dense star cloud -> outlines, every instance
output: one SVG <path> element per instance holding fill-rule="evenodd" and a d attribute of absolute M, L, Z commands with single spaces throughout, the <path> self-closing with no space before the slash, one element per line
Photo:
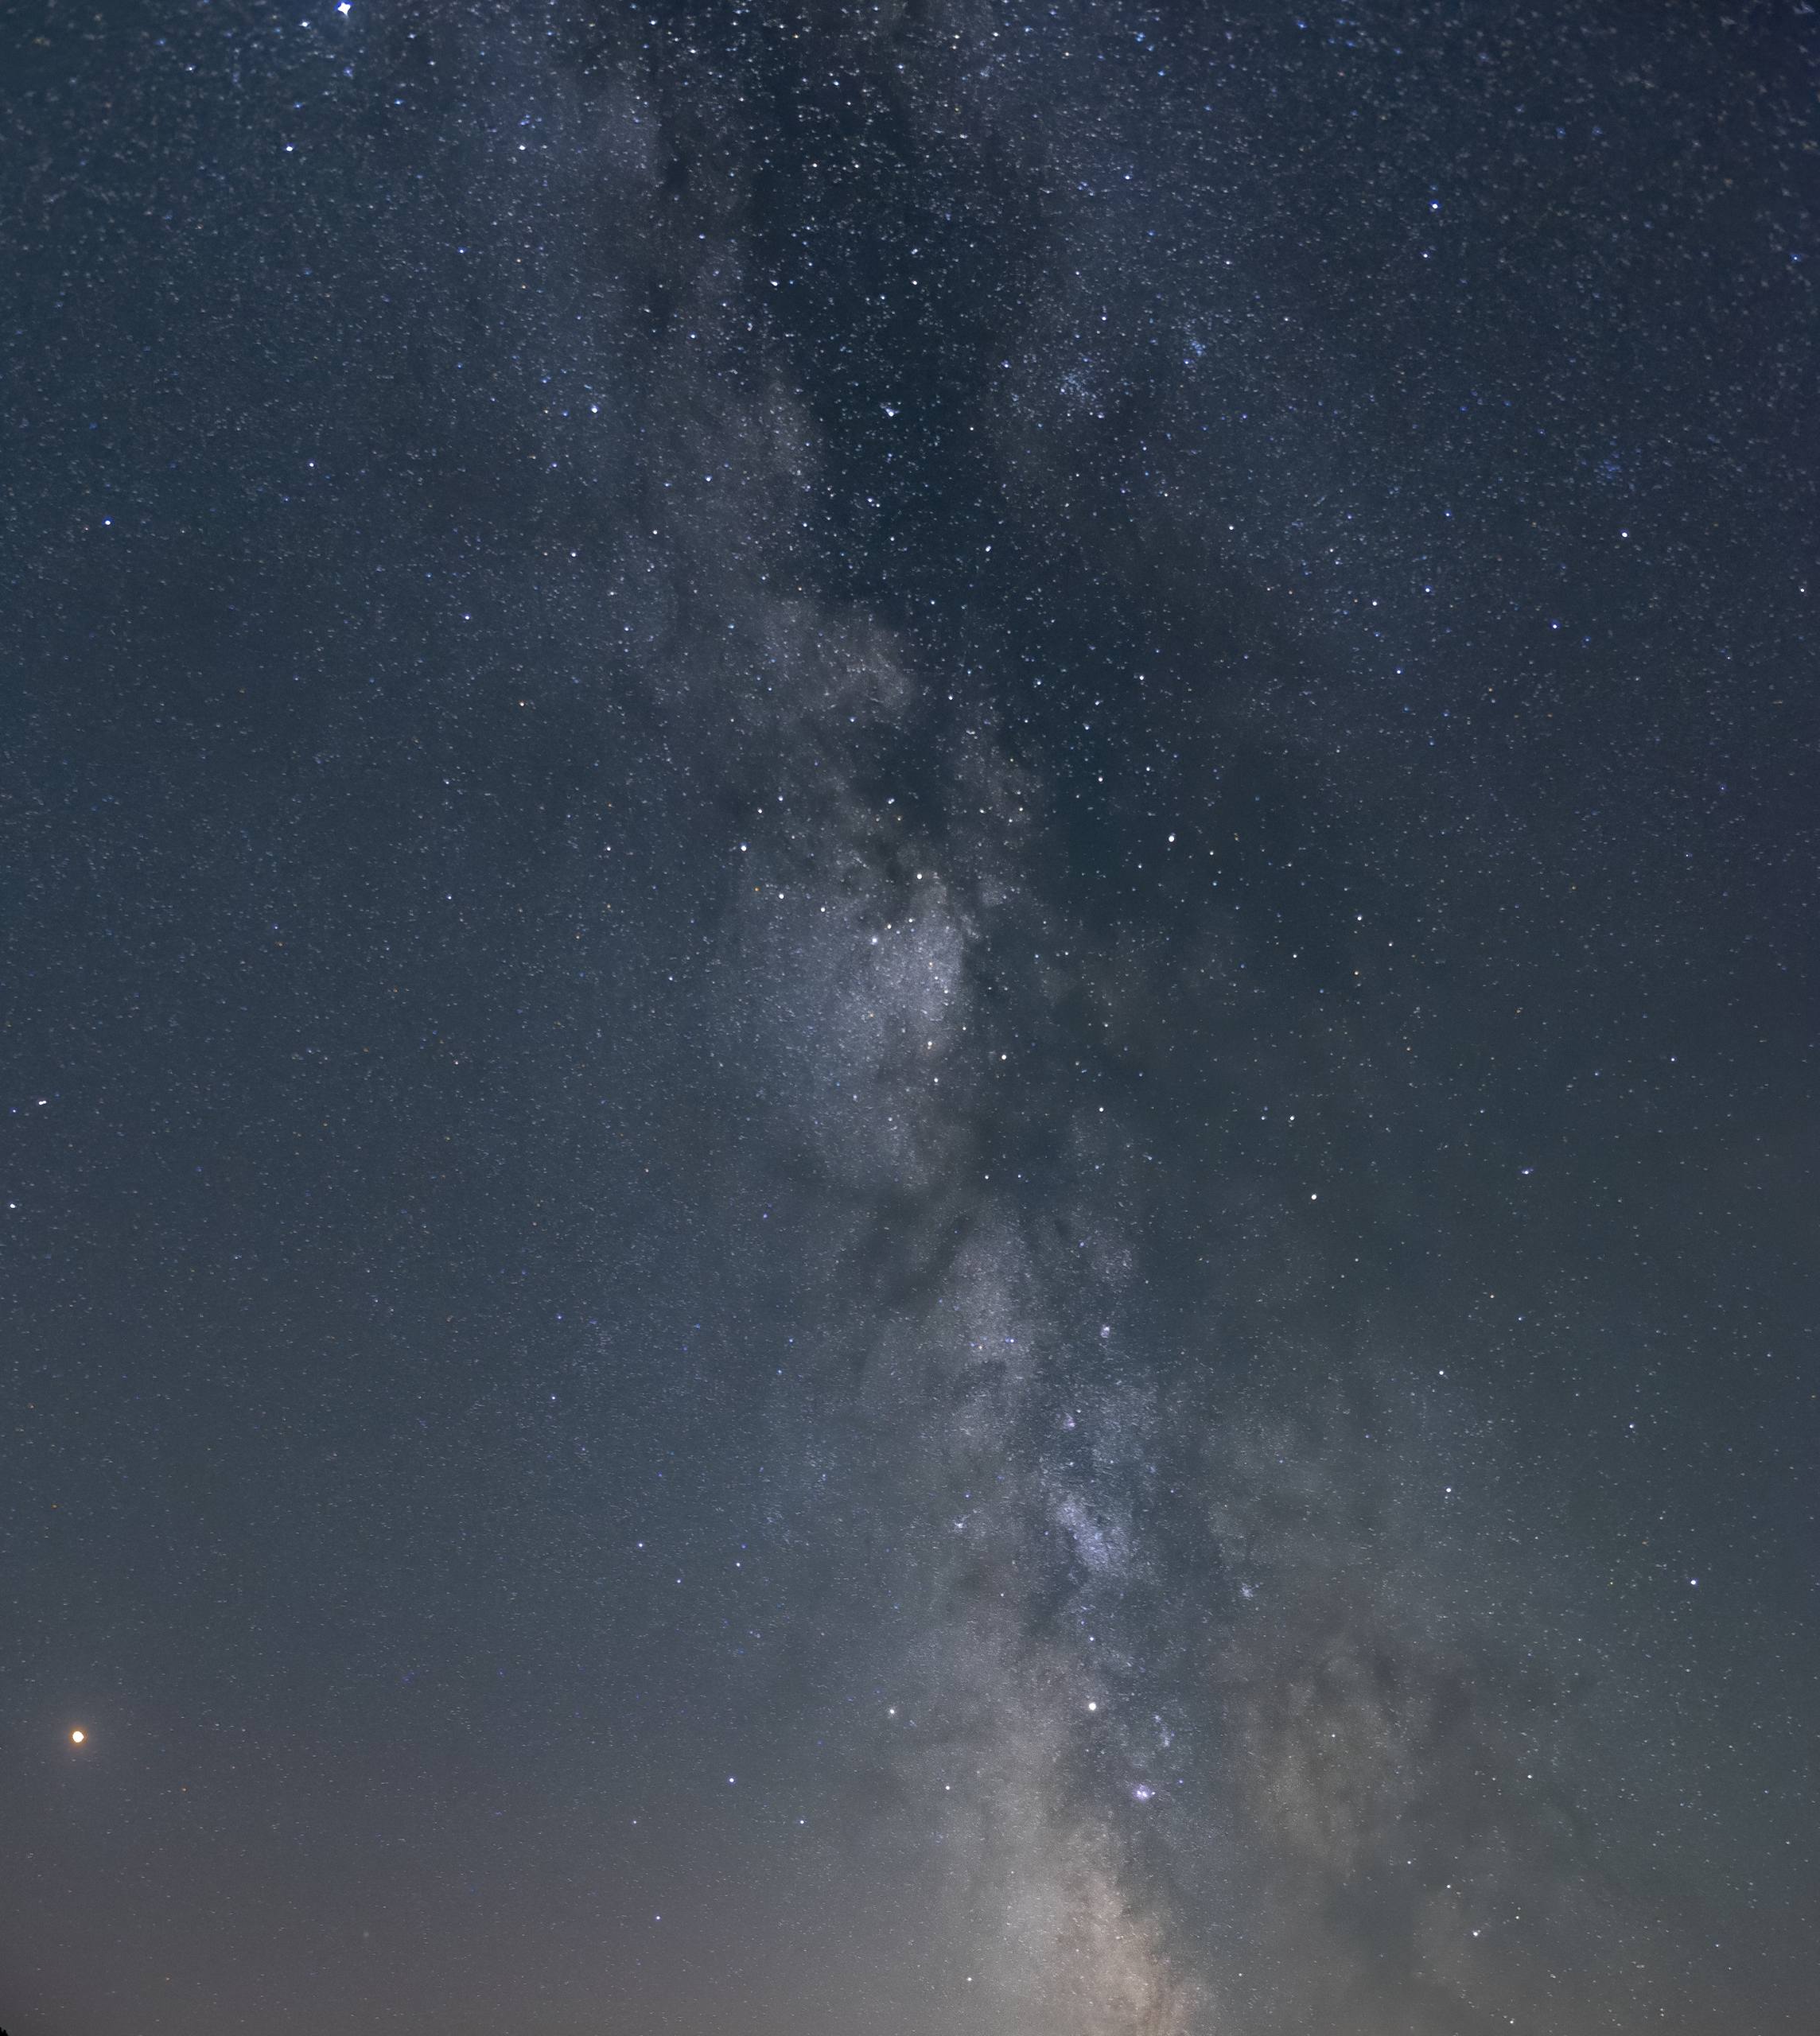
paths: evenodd
<path fill-rule="evenodd" d="M 10 1422 L 0 2014 L 21 2031 L 584 2029 L 1147 2036 L 1801 2028 L 1814 1903 L 1811 1285 L 1813 262 L 1806 18 L 1775 7 L 1331 13 L 1010 6 L 270 7 L 52 12 L 26 56 L 10 198 L 8 950 Z"/>

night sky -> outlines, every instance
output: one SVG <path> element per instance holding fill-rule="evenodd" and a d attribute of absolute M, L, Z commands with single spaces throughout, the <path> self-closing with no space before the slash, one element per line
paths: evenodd
<path fill-rule="evenodd" d="M 15 2036 L 1468 2036 L 1811 2030 L 1820 1914 L 1813 1737 L 1819 1712 L 1815 536 L 1820 534 L 1820 16 L 1796 3 L 1140 6 L 1115 0 L 813 0 L 813 4 L 43 0 L 4 21 L 10 135 L 0 177 L 1 858 L 0 2022 Z"/>

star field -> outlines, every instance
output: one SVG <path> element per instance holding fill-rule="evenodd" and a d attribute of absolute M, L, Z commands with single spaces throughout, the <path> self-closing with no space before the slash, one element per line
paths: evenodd
<path fill-rule="evenodd" d="M 186 4 L 51 9 L 21 43 L 7 194 L 2 1190 L 7 1473 L 0 1481 L 0 2018 L 14 2036 L 734 2030 L 742 2036 L 1459 2036 L 1801 2030 L 1810 2019 L 1817 1393 L 1814 1369 L 1813 21 L 1799 10 L 1395 6 L 1348 14 L 1073 5 Z"/>

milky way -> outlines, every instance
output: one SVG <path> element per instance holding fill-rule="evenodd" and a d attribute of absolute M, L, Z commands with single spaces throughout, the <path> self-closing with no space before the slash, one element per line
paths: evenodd
<path fill-rule="evenodd" d="M 22 895 L 13 962 L 20 1488 L 6 1731 L 22 1832 L 0 1875 L 0 2007 L 22 2030 L 616 2029 L 1068 2036 L 1796 2028 L 1806 1915 L 1813 1401 L 1793 1360 L 1810 1300 L 1791 1210 L 1810 1191 L 1811 856 L 1804 551 L 1814 330 L 1798 25 L 1559 8 L 1503 19 L 1063 6 L 385 9 L 313 22 L 250 5 L 54 32 L 33 60 L 21 256 L 18 656 L 32 676 L 6 821 Z"/>

